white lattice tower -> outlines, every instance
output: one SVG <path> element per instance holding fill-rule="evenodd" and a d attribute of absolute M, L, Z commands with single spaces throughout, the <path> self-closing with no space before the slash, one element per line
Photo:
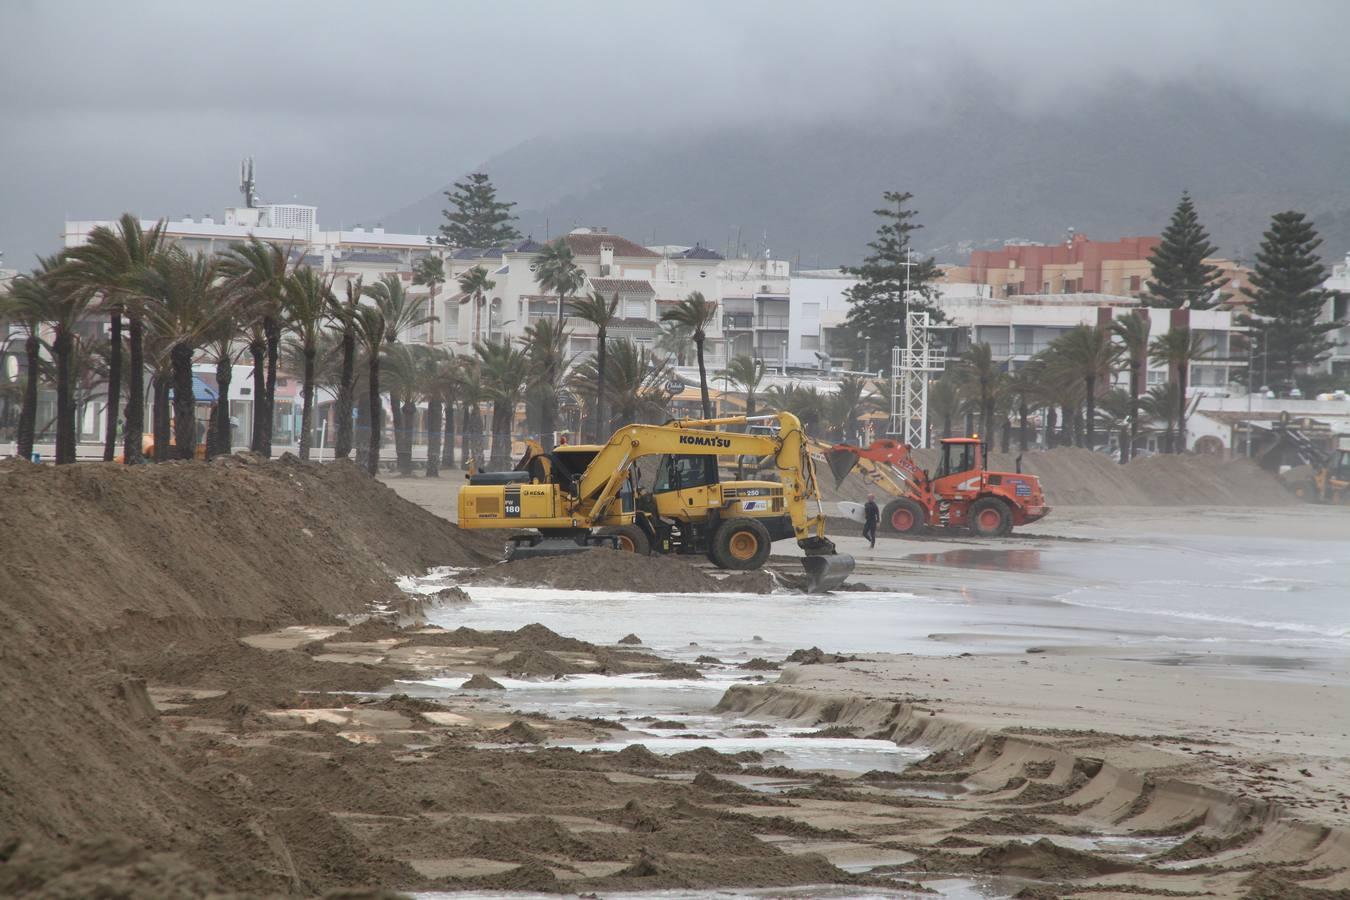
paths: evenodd
<path fill-rule="evenodd" d="M 926 447 L 928 430 L 928 381 L 931 373 L 942 372 L 945 362 L 944 354 L 932 347 L 929 312 L 907 310 L 906 335 L 906 346 L 892 348 L 892 409 L 890 433 L 913 447 Z"/>

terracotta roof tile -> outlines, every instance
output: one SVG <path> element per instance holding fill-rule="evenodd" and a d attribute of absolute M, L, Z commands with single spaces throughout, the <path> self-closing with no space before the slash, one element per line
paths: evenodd
<path fill-rule="evenodd" d="M 593 289 L 603 294 L 621 293 L 634 294 L 632 293 L 656 294 L 649 281 L 637 279 L 593 278 L 589 281 Z"/>
<path fill-rule="evenodd" d="M 563 237 L 575 256 L 599 256 L 602 243 L 613 247 L 615 257 L 626 258 L 661 258 L 658 254 L 617 234 L 603 233 L 569 233 Z"/>

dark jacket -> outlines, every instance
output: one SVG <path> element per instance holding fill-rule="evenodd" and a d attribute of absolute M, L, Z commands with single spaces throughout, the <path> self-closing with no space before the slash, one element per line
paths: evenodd
<path fill-rule="evenodd" d="M 866 522 L 878 522 L 880 513 L 877 504 L 872 500 L 868 500 L 864 506 L 864 516 Z"/>

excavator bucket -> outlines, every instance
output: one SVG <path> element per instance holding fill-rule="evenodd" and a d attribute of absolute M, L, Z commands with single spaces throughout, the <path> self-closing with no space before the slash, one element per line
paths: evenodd
<path fill-rule="evenodd" d="M 846 477 L 858 463 L 858 457 L 857 453 L 847 449 L 836 449 L 829 450 L 826 454 L 826 461 L 835 478 L 836 488 L 840 487 Z"/>
<path fill-rule="evenodd" d="M 809 555 L 802 557 L 802 564 L 808 577 L 807 593 L 824 593 L 838 588 L 855 569 L 855 559 L 849 554 L 831 554 L 829 555 Z"/>

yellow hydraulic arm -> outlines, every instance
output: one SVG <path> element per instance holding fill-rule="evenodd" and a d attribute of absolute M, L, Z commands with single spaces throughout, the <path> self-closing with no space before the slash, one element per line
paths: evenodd
<path fill-rule="evenodd" d="M 632 465 L 641 457 L 666 454 L 727 456 L 734 455 L 773 456 L 783 488 L 785 505 L 798 543 L 806 550 L 833 550 L 824 533 L 825 522 L 813 464 L 806 450 L 806 439 L 798 418 L 785 412 L 770 416 L 736 416 L 696 420 L 678 420 L 662 425 L 632 425 L 619 429 L 590 463 L 577 486 L 574 505 L 568 512 L 580 520 L 596 521 L 604 516 L 608 505 L 615 501 Z M 719 427 L 777 420 L 778 435 L 760 435 L 714 430 Z M 809 500 L 816 503 L 814 516 L 808 509 Z"/>

